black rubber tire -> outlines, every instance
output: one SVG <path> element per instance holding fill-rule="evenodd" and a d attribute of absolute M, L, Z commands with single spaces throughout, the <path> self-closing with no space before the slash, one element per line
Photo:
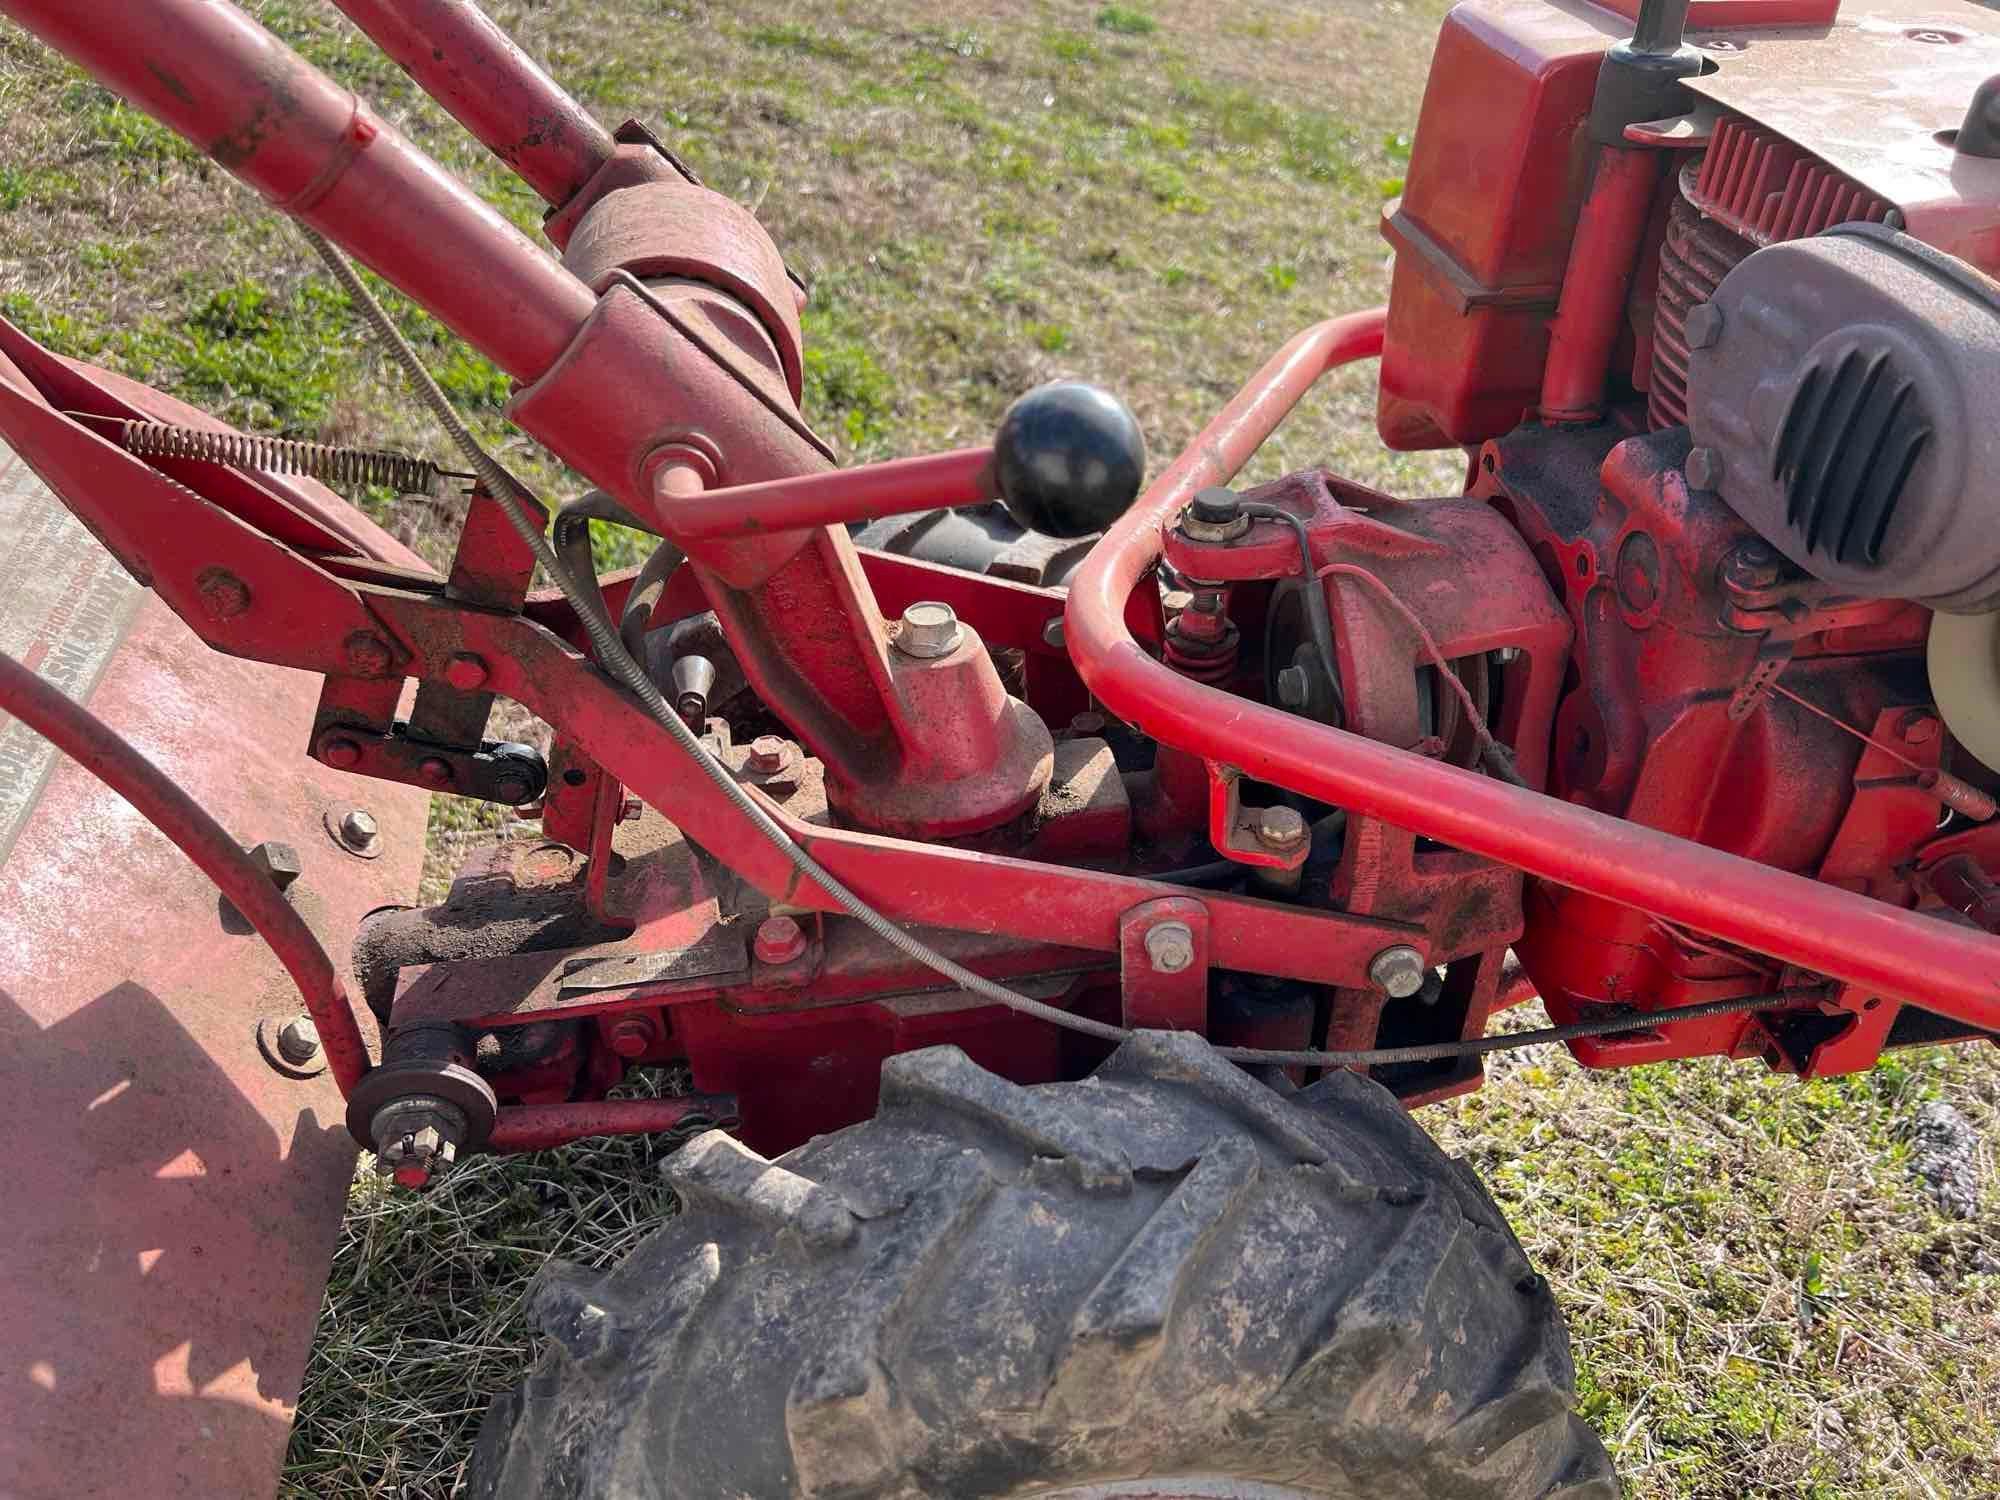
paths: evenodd
<path fill-rule="evenodd" d="M 1342 1500 L 1616 1500 L 1618 1488 L 1597 1437 L 1569 1410 L 1574 1375 L 1560 1313 L 1489 1197 L 1380 1087 L 1345 1071 L 1286 1098 L 1183 1034 L 1141 1033 L 1084 1083 L 1018 1088 L 946 1046 L 896 1057 L 884 1066 L 878 1116 L 767 1162 L 719 1131 L 700 1136 L 662 1166 L 685 1208 L 605 1276 L 554 1265 L 537 1283 L 533 1309 L 553 1342 L 525 1383 L 490 1412 L 470 1468 L 476 1500 L 868 1500 L 1034 1496 L 1090 1483 L 1200 1477 Z"/>

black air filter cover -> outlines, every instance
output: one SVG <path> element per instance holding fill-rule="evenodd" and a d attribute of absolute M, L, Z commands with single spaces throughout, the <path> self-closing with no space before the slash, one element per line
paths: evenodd
<path fill-rule="evenodd" d="M 1719 459 L 1717 487 L 1729 504 L 1776 547 L 1812 574 L 1864 594 L 1916 599 L 1941 609 L 1970 613 L 2000 609 L 2000 286 L 1951 257 L 1879 225 L 1856 224 L 1756 251 L 1725 276 L 1710 305 L 1720 314 L 1718 335 L 1690 359 L 1689 423 L 1694 443 Z"/>

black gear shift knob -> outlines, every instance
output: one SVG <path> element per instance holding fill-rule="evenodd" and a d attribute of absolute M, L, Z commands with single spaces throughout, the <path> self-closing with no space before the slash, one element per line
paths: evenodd
<path fill-rule="evenodd" d="M 1100 387 L 1080 381 L 1057 381 L 1034 388 L 1017 399 L 1005 413 L 994 440 L 994 478 L 1005 508 L 1015 521 L 1032 532 L 1059 538 L 1082 537 L 1104 530 L 1132 504 L 1144 480 L 1145 442 L 1135 417 L 1118 398 Z"/>

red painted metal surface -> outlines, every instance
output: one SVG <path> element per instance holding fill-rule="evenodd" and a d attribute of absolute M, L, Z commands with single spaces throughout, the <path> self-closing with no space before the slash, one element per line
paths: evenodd
<path fill-rule="evenodd" d="M 1909 998 L 1974 1025 L 2000 1027 L 2000 986 L 1992 977 L 2000 949 L 1978 934 L 1580 807 L 1245 701 L 1183 678 L 1141 652 L 1121 623 L 1126 597 L 1160 554 L 1160 528 L 1198 489 L 1227 479 L 1324 368 L 1378 353 L 1384 320 L 1380 310 L 1320 324 L 1288 343 L 1108 533 L 1074 579 L 1066 614 L 1066 632 L 1078 670 L 1105 705 L 1165 743 L 1240 765 L 1250 775 L 1515 866 L 1541 877 L 1845 980 L 1879 994 Z"/>
<path fill-rule="evenodd" d="M 1395 449 L 1444 447 L 1480 441 L 1509 431 L 1538 402 L 1549 329 L 1592 161 L 1582 131 L 1604 51 L 1631 28 L 1611 11 L 1588 6 L 1556 7 L 1537 0 L 1469 0 L 1446 16 L 1432 60 L 1402 195 L 1385 214 L 1384 233 L 1397 250 L 1381 371 L 1376 425 L 1385 443 Z"/>
<path fill-rule="evenodd" d="M 1544 421 L 1593 423 L 1602 415 L 1611 355 L 1622 328 L 1633 277 L 1645 241 L 1654 195 L 1668 158 L 1652 149 L 1605 146 L 1597 152 L 1595 171 L 1577 219 L 1549 341 L 1539 408 Z"/>
<path fill-rule="evenodd" d="M 613 155 L 617 147 L 610 134 L 471 0 L 334 0 L 341 11 L 473 135 L 554 209 L 566 204 Z"/>
<path fill-rule="evenodd" d="M 835 474 L 801 416 L 797 304 L 777 250 L 750 216 L 688 182 L 644 136 L 606 137 L 469 4 L 348 4 L 552 201 L 567 270 L 542 257 L 336 88 L 221 7 L 121 0 L 112 20 L 183 22 L 149 71 L 62 5 L 1 0 L 294 212 L 301 210 L 459 325 L 525 381 L 510 415 L 689 551 L 653 620 L 712 609 L 757 700 L 802 742 L 777 757 L 811 784 L 737 766 L 788 833 L 893 920 L 955 930 L 997 974 L 1044 983 L 1079 1010 L 1293 1036 L 1323 988 L 1329 1041 L 1364 1046 L 1409 1023 L 1368 980 L 1370 958 L 1393 944 L 1444 970 L 1431 1030 L 1472 1037 L 1504 1000 L 1502 953 L 1517 937 L 1552 1008 L 1737 992 L 1789 961 L 1847 980 L 1829 1016 L 1772 1020 L 1772 1043 L 1801 1069 L 1863 1065 L 1905 999 L 1981 1026 L 2000 1018 L 1990 937 L 1913 914 L 1914 815 L 1936 752 L 1887 777 L 1856 767 L 1857 741 L 1770 702 L 1767 675 L 1788 669 L 1866 726 L 1893 708 L 1883 675 L 1841 664 L 1907 654 L 1922 611 L 1799 594 L 1736 566 L 1740 530 L 1691 501 L 1666 450 L 1556 432 L 1538 470 L 1505 445 L 1489 452 L 1480 500 L 1409 507 L 1314 474 L 1269 488 L 1308 528 L 1313 580 L 1335 618 L 1343 729 L 1263 707 L 1258 626 L 1276 588 L 1301 568 L 1292 531 L 1263 521 L 1230 546 L 1159 534 L 1190 493 L 1231 476 L 1325 368 L 1384 351 L 1382 431 L 1402 447 L 1496 436 L 1536 402 L 1568 421 L 1598 416 L 1627 312 L 1629 278 L 1653 262 L 1660 149 L 1590 153 L 1577 130 L 1615 16 L 1521 0 L 1473 0 L 1448 20 L 1400 210 L 1394 314 L 1336 319 L 1289 343 L 1095 550 L 1053 635 L 1057 595 L 855 552 L 844 521 L 989 494 L 983 449 Z M 750 923 L 821 915 L 694 984 L 566 987 L 544 954 L 433 962 L 466 1023 L 587 1022 L 512 1079 L 505 1128 L 534 1141 L 608 1117 L 520 1115 L 610 1087 L 628 1060 L 687 1057 L 701 1086 L 738 1092 L 755 1139 L 830 1125 L 865 1107 L 881 1056 L 927 1039 L 973 1040 L 1016 1078 L 1072 1076 L 1090 1050 L 960 995 L 938 995 L 854 944 L 854 929 L 583 655 L 565 602 L 520 599 L 522 563 L 491 524 L 469 526 L 450 586 L 357 548 L 304 559 L 318 515 L 255 484 L 157 472 L 11 382 L 0 415 L 93 526 L 219 649 L 326 673 L 314 746 L 385 744 L 406 677 L 426 683 L 412 717 L 448 736 L 439 763 L 462 764 L 490 693 L 514 698 L 558 727 L 562 785 L 543 813 L 584 913 L 634 936 L 588 943 L 569 960 L 650 961 Z M 1262 781 L 1346 811 L 1340 866 L 1298 903 L 1182 889 L 1131 875 L 1212 844 L 1283 896 L 1309 858 L 1259 848 L 1247 789 Z M 783 912 L 723 910 L 721 877 L 659 888 L 639 920 L 621 903 L 616 844 L 628 787 Z M 1728 196 L 1789 225 L 1844 210 L 1808 161 L 1787 200 L 1716 159 Z M 114 416 L 135 393 L 22 346 L 29 381 L 65 408 Z M 937 656 L 899 650 L 891 613 L 927 597 L 951 602 L 970 629 Z M 1179 611 L 1160 664 L 1158 591 L 1134 588 L 1163 551 L 1183 574 L 1216 583 L 1213 605 Z M 1699 1037 L 1602 1039 L 1597 1056 L 1761 1046 L 1756 1023 L 1731 1017 Z M 1186 969 L 1147 962 L 1135 911 L 1185 911 L 1195 951 Z M 1157 740 L 1151 771 L 1118 776 L 1097 733 Z M 1120 719 L 1053 747 L 1046 725 L 1090 707 L 1087 687 Z M 1397 1080 L 1406 1099 L 1436 1098 L 1476 1081 L 1476 1067 Z M 1261 982 L 1209 1016 L 1208 970 Z M 1051 943 L 1089 958 L 1073 973 L 1023 972 Z M 1494 759 L 1477 703 L 1492 704 L 1515 770 Z M 400 776 L 389 760 L 339 752 L 355 769 Z M 1560 689 L 1573 631 L 1578 687 Z M 531 141 L 537 104 L 556 128 Z"/>
<path fill-rule="evenodd" d="M 1719 55 L 1716 71 L 1687 81 L 1693 93 L 1787 141 L 1871 197 L 1901 212 L 1908 233 L 1991 274 L 2000 271 L 2000 161 L 1957 153 L 1951 143 L 1977 87 L 2000 71 L 2000 15 L 1978 5 L 1939 5 L 1933 0 L 1853 0 L 1832 28 L 1773 31 L 1756 35 L 1741 52 Z"/>
<path fill-rule="evenodd" d="M 270 879 L 253 866 L 243 847 L 175 782 L 102 721 L 13 658 L 0 653 L 0 711 L 22 722 L 113 789 L 186 854 L 272 949 L 296 984 L 302 1003 L 318 1027 L 328 1066 L 343 1095 L 350 1092 L 370 1063 L 344 984 L 321 942 Z"/>
<path fill-rule="evenodd" d="M 262 940 L 220 902 L 213 883 L 104 783 L 3 713 L 0 720 L 0 1137 L 15 1144 L 0 1251 L 0 1322 L 11 1375 L 0 1387 L 0 1493 L 22 1497 L 179 1493 L 253 1496 L 273 1494 L 355 1158 L 332 1077 L 284 1078 L 260 1054 L 255 1033 L 299 1012 L 298 988 Z M 382 830 L 379 858 L 359 860 L 334 844 L 323 822 L 329 807 L 356 799 L 353 784 L 298 757 L 313 709 L 314 679 L 208 652 L 159 601 L 148 599 L 0 443 L 0 512 L 9 546 L 0 561 L 0 648 L 103 718 L 243 841 L 283 839 L 299 850 L 303 872 L 289 892 L 292 908 L 323 937 L 340 967 L 363 912 L 413 893 L 423 848 L 424 798 L 387 786 L 363 793 Z M 396 545 L 353 511 L 324 517 L 369 550 L 393 554 Z"/>

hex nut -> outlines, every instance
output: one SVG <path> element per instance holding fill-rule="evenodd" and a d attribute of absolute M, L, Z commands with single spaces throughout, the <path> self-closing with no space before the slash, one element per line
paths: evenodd
<path fill-rule="evenodd" d="M 934 659 L 944 657 L 957 649 L 963 638 L 963 629 L 950 605 L 937 601 L 919 601 L 910 605 L 903 611 L 893 643 L 898 651 L 916 659 Z"/>
<path fill-rule="evenodd" d="M 286 890 L 302 874 L 302 863 L 296 849 L 288 843 L 273 840 L 261 842 L 249 851 L 251 862 L 280 891 Z"/>
<path fill-rule="evenodd" d="M 1280 669 L 1276 676 L 1277 695 L 1281 705 L 1289 709 L 1300 709 L 1308 704 L 1310 697 L 1310 680 L 1306 668 L 1300 665 L 1291 665 Z"/>
<path fill-rule="evenodd" d="M 1179 973 L 1190 967 L 1195 959 L 1194 935 L 1188 924 L 1177 920 L 1157 922 L 1145 932 L 1144 945 L 1151 966 L 1160 973 Z"/>
<path fill-rule="evenodd" d="M 1391 998 L 1400 999 L 1408 998 L 1418 993 L 1422 987 L 1427 969 L 1422 955 L 1416 948 L 1405 945 L 1395 945 L 1379 951 L 1370 962 L 1368 972 L 1371 982 Z"/>
<path fill-rule="evenodd" d="M 776 966 L 791 963 L 802 957 L 806 950 L 806 937 L 798 922 L 789 915 L 769 916 L 759 925 L 753 943 L 753 952 L 760 963 Z"/>
<path fill-rule="evenodd" d="M 1688 345 L 1693 349 L 1709 348 L 1719 341 L 1723 330 L 1724 318 L 1720 309 L 1710 302 L 1703 302 L 1694 305 L 1686 315 L 1684 326 Z"/>
<path fill-rule="evenodd" d="M 1285 850 L 1296 848 L 1307 840 L 1309 829 L 1303 814 L 1288 806 L 1279 805 L 1265 808 L 1257 813 L 1253 829 L 1259 842 L 1272 849 Z"/>
<path fill-rule="evenodd" d="M 309 1016 L 301 1015 L 286 1022 L 277 1033 L 276 1045 L 280 1056 L 287 1064 L 296 1067 L 306 1066 L 318 1058 L 321 1051 L 321 1043 L 315 1024 Z"/>
<path fill-rule="evenodd" d="M 773 774 L 783 769 L 787 761 L 789 748 L 788 742 L 778 736 L 760 736 L 752 740 L 749 749 L 748 767 L 758 774 Z"/>
<path fill-rule="evenodd" d="M 1723 458 L 1717 450 L 1707 447 L 1696 447 L 1689 454 L 1685 464 L 1684 471 L 1688 484 L 1698 490 L 1714 491 L 1719 489 L 1723 476 Z"/>

